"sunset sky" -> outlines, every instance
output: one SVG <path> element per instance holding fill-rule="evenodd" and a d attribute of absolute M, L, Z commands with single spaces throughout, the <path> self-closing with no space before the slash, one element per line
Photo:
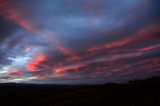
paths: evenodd
<path fill-rule="evenodd" d="M 137 78 L 143 78 L 160 75 L 160 0 L 0 0 L 0 83 L 12 82 L 21 83 L 40 83 L 63 84 L 96 84 L 110 82 L 123 82 Z"/>

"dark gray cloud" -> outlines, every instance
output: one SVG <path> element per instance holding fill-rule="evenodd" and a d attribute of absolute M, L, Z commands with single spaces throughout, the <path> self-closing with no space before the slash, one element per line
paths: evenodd
<path fill-rule="evenodd" d="M 4 3 L 0 9 L 4 11 L 0 15 L 0 66 L 2 69 L 0 77 L 4 79 L 6 74 L 13 71 L 13 69 L 18 69 L 23 73 L 21 77 L 13 78 L 11 75 L 8 81 L 16 81 L 40 83 L 73 83 L 71 84 L 80 83 L 91 83 L 93 80 L 96 83 L 101 83 L 107 81 L 129 80 L 129 78 L 144 77 L 151 75 L 156 75 L 159 68 L 160 29 L 159 31 L 160 23 L 160 17 L 159 12 L 160 8 L 160 4 L 159 0 L 125 0 L 121 1 L 117 0 L 49 0 L 34 0 L 30 1 L 22 0 L 21 1 L 17 0 L 12 1 L 0 0 L 0 3 Z"/>
<path fill-rule="evenodd" d="M 13 34 L 17 31 L 19 27 L 13 23 L 6 20 L 2 18 L 0 18 L 0 67 L 7 65 L 10 65 L 12 63 L 12 59 L 11 58 L 15 57 L 13 56 L 12 55 L 12 48 L 8 47 L 8 43 L 6 42 L 7 40 L 8 39 L 13 36 Z"/>
<path fill-rule="evenodd" d="M 15 24 L 4 19 L 0 17 L 0 30 L 1 28 L 0 35 L 0 42 L 2 42 L 7 38 L 11 36 L 16 30 L 18 30 L 19 27 Z"/>

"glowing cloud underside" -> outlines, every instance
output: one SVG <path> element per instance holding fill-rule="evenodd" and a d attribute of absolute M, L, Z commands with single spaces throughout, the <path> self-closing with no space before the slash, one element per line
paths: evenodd
<path fill-rule="evenodd" d="M 160 4 L 159 0 L 125 0 L 121 1 L 113 0 L 81 0 L 77 1 L 73 0 L 44 0 L 40 1 L 36 0 L 29 1 L 9 0 L 0 0 L 0 29 L 2 29 L 0 32 L 0 82 L 3 83 L 7 82 L 43 83 L 71 84 L 86 83 L 101 83 L 113 81 L 118 82 L 136 78 L 142 78 L 155 75 L 160 75 L 160 20 L 159 10 Z"/>

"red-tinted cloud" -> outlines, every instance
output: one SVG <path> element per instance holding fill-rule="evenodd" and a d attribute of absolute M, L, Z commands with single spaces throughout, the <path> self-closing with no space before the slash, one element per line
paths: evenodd
<path fill-rule="evenodd" d="M 24 69 L 25 73 L 35 76 L 35 79 L 51 78 L 54 76 L 67 75 L 68 78 L 72 78 L 76 76 L 83 79 L 84 78 L 90 79 L 91 78 L 111 78 L 132 75 L 132 74 L 137 75 L 143 73 L 148 73 L 153 72 L 159 70 L 159 59 L 157 58 L 159 51 L 160 46 L 159 45 L 160 40 L 159 37 L 160 27 L 160 23 L 157 22 L 157 24 L 150 22 L 150 18 L 145 17 L 148 13 L 138 7 L 127 2 L 120 3 L 121 8 L 118 10 L 118 2 L 94 1 L 86 1 L 80 3 L 80 7 L 71 7 L 76 9 L 69 10 L 70 5 L 68 5 L 62 9 L 59 11 L 53 12 L 56 10 L 46 7 L 42 8 L 40 7 L 42 2 L 38 2 L 38 5 L 35 6 L 36 10 L 32 7 L 27 11 L 28 5 L 25 1 L 19 4 L 15 1 L 16 6 L 13 6 L 10 1 L 4 0 L 0 0 L 0 15 L 6 22 L 14 24 L 20 26 L 19 31 L 15 32 L 11 36 L 11 40 L 10 38 L 5 41 L 3 40 L 5 45 L 0 45 L 0 49 L 4 49 L 4 52 L 0 53 L 1 54 L 6 55 L 6 59 L 10 57 L 4 53 L 6 50 L 10 42 L 16 42 L 20 39 L 14 41 L 14 37 L 18 32 L 26 34 L 24 30 L 20 29 L 22 28 L 39 37 L 27 36 L 27 39 L 24 38 L 18 45 L 19 46 L 24 45 L 29 49 L 24 53 L 27 54 L 32 55 L 33 59 L 29 60 Z M 8 74 L 8 76 L 21 76 L 21 70 L 12 70 Z M 21 53 L 17 53 L 17 44 L 15 47 L 16 49 L 12 51 L 17 57 L 21 55 Z M 32 14 L 30 17 L 24 17 L 23 14 L 26 14 L 26 11 Z M 103 35 L 102 30 L 107 28 L 107 32 L 105 29 L 105 36 L 100 36 Z M 4 58 L 0 57 L 1 61 L 0 62 L 3 63 Z M 24 7 L 23 9 L 19 9 L 19 5 Z M 15 64 L 19 64 L 22 60 L 21 59 Z M 31 46 L 27 43 L 34 42 Z M 133 15 L 133 19 L 127 19 Z M 46 4 L 51 4 L 47 0 Z M 68 10 L 72 12 L 66 13 Z M 142 12 L 139 12 L 139 8 L 142 11 Z M 155 19 L 157 18 L 156 15 L 154 15 Z M 46 10 L 48 11 L 44 16 Z M 34 40 L 38 42 L 39 43 L 35 43 Z M 127 17 L 122 20 L 123 17 Z M 138 4 L 140 2 L 135 2 Z M 149 5 L 151 3 L 146 3 Z M 110 7 L 105 7 L 108 5 Z M 57 8 L 57 10 L 59 6 L 54 8 Z M 54 34 L 59 34 L 58 36 Z M 26 70 L 30 72 L 28 73 L 26 71 Z M 66 0 L 62 0 L 62 2 Z M 78 4 L 76 1 L 76 5 Z M 142 13 L 142 15 L 138 15 Z M 59 37 L 60 39 L 56 38 Z"/>
<path fill-rule="evenodd" d="M 152 46 L 149 46 L 142 48 L 137 49 L 140 51 L 148 51 L 154 49 L 159 49 L 160 47 L 160 45 L 150 45 Z"/>
<path fill-rule="evenodd" d="M 155 40 L 159 40 L 160 42 L 160 39 L 154 38 L 153 34 L 154 35 L 156 33 L 160 32 L 160 24 L 154 24 L 156 25 L 152 25 L 146 28 L 142 29 L 141 29 L 135 33 L 136 34 L 130 36 L 126 38 L 121 39 L 116 41 L 114 41 L 110 43 L 104 44 L 106 45 L 91 47 L 89 48 L 88 51 L 89 52 L 92 54 L 93 52 L 93 54 L 101 50 L 106 49 L 110 49 L 122 47 L 129 46 L 132 44 L 142 41 L 143 41 L 143 42 L 147 40 L 152 40 L 150 39 Z"/>
<path fill-rule="evenodd" d="M 25 20 L 18 10 L 13 8 L 6 0 L 0 0 L 0 8 L 1 12 L 0 16 L 1 16 L 7 19 L 8 20 L 13 22 L 17 24 L 23 28 L 36 34 L 38 34 L 42 33 L 31 24 Z"/>
<path fill-rule="evenodd" d="M 86 66 L 84 65 L 72 65 L 70 66 L 66 66 L 59 68 L 58 68 L 54 70 L 53 71 L 54 74 L 59 74 L 66 73 L 66 71 L 71 70 L 78 70 L 80 68 Z"/>
<path fill-rule="evenodd" d="M 11 77 L 19 77 L 23 75 L 23 72 L 21 70 L 17 69 L 13 69 L 7 73 L 6 72 L 6 76 Z"/>
<path fill-rule="evenodd" d="M 36 56 L 33 60 L 29 61 L 26 67 L 28 71 L 29 70 L 31 72 L 33 72 L 43 70 L 48 68 L 48 66 L 43 65 L 42 67 L 40 66 L 41 62 L 47 61 L 45 60 L 47 59 L 46 55 L 42 54 L 38 54 L 40 55 Z M 41 67 L 41 68 L 40 69 L 40 67 Z"/>
<path fill-rule="evenodd" d="M 62 52 L 63 54 L 71 56 L 75 55 L 72 51 L 61 46 L 58 46 L 58 50 Z"/>
<path fill-rule="evenodd" d="M 69 57 L 64 60 L 65 62 L 69 62 L 80 61 L 81 59 L 81 57 L 77 55 L 77 54 L 72 51 L 68 49 L 63 46 L 57 46 L 57 49 L 63 54 Z"/>

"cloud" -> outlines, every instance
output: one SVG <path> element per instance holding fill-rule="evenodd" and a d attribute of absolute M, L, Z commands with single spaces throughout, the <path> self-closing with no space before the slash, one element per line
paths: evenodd
<path fill-rule="evenodd" d="M 0 40 L 2 42 L 7 38 L 11 36 L 13 32 L 14 33 L 17 29 L 18 31 L 18 26 L 13 23 L 11 23 L 4 19 L 0 17 L 0 27 L 1 31 L 0 35 L 1 33 Z"/>
<path fill-rule="evenodd" d="M 36 57 L 35 58 L 35 59 L 29 62 L 26 67 L 28 71 L 34 72 L 35 71 L 45 70 L 47 68 L 48 70 L 48 66 L 46 66 L 42 63 L 45 61 L 46 61 L 46 56 L 44 54 L 40 54 Z M 44 65 L 41 65 L 42 64 Z"/>
<path fill-rule="evenodd" d="M 97 83 L 108 81 L 113 81 L 126 80 L 130 78 L 144 77 L 157 74 L 159 70 L 159 55 L 160 41 L 159 34 L 160 36 L 159 0 L 151 1 L 153 0 L 125 0 L 121 1 L 115 0 L 77 0 L 79 1 L 71 0 L 40 0 L 42 1 L 36 0 L 29 1 L 23 0 L 13 0 L 15 1 L 0 0 L 0 30 L 1 28 L 0 37 L 0 66 L 1 70 L 0 77 L 1 82 L 10 81 L 14 82 L 55 83 L 91 83 L 91 81 L 95 81 Z"/>

